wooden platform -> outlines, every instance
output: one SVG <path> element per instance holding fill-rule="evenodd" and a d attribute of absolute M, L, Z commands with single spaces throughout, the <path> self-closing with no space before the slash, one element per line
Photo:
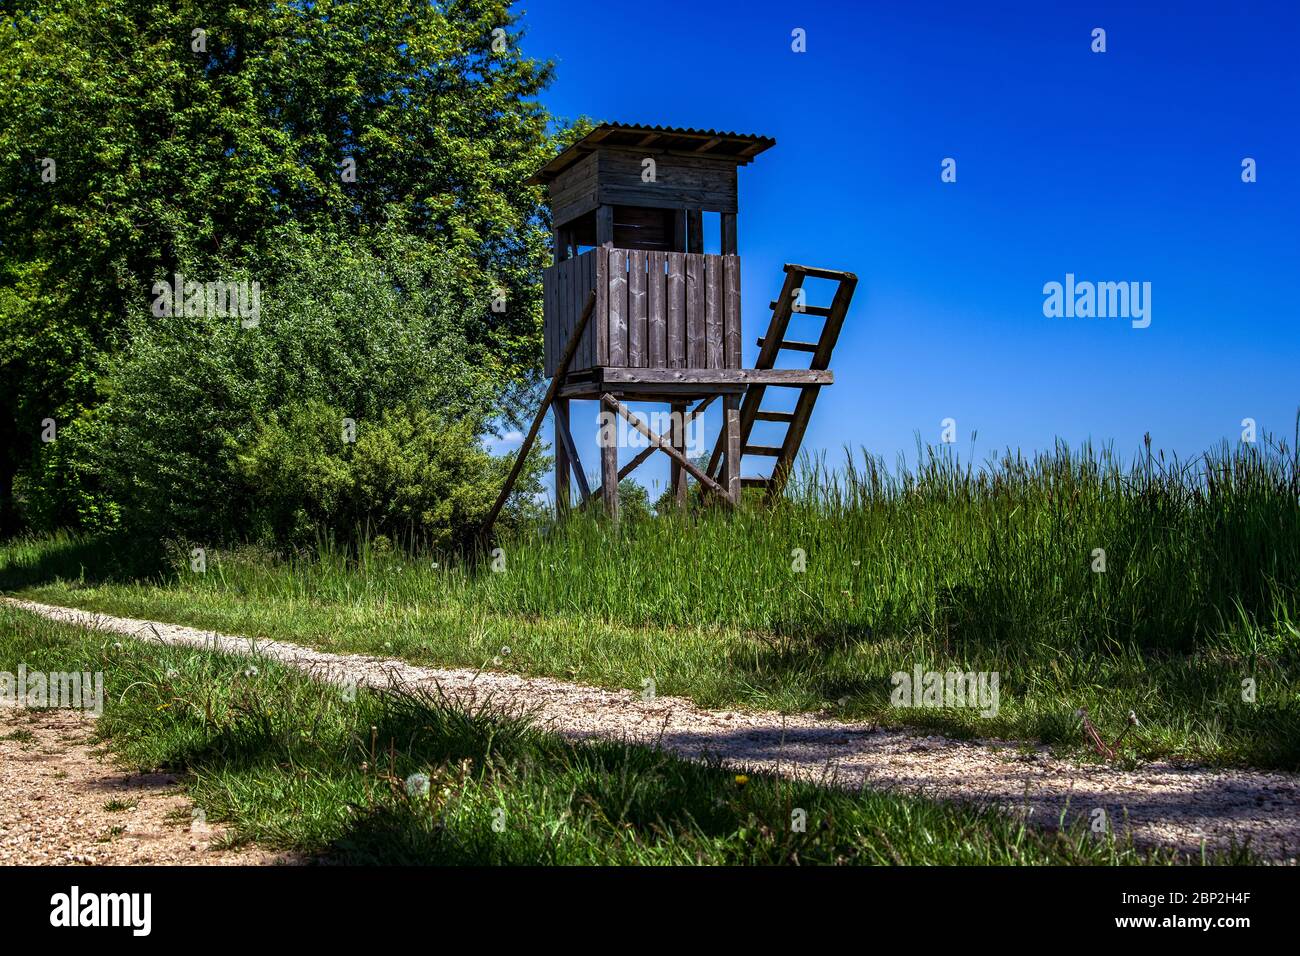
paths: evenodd
<path fill-rule="evenodd" d="M 784 369 L 667 369 L 608 367 L 598 367 L 582 373 L 571 373 L 559 393 L 559 397 L 573 399 L 598 399 L 604 393 L 609 392 L 632 401 L 677 398 L 706 397 L 711 395 L 742 394 L 752 385 L 781 386 L 833 385 L 833 373 L 828 370 Z"/>

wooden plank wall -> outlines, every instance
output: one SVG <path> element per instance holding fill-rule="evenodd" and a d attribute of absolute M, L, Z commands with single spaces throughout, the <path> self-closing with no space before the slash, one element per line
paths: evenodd
<path fill-rule="evenodd" d="M 670 369 L 737 369 L 741 367 L 740 261 L 738 256 L 598 248 L 544 270 L 545 372 L 550 377 L 591 290 L 597 293 L 596 311 L 570 366 L 571 373 L 599 367 Z"/>
<path fill-rule="evenodd" d="M 598 157 L 594 154 L 584 158 L 559 175 L 549 188 L 553 220 L 557 225 L 565 225 L 597 206 Z"/>
<path fill-rule="evenodd" d="M 544 322 L 544 369 L 547 377 L 551 377 L 572 331 L 576 326 L 588 296 L 597 284 L 598 256 L 606 250 L 597 249 L 553 265 L 545 270 L 543 276 Z M 570 372 L 590 368 L 596 364 L 596 317 L 594 314 L 570 363 Z"/>
<path fill-rule="evenodd" d="M 648 154 L 642 150 L 606 148 L 597 152 L 599 166 L 594 178 L 598 204 L 681 209 L 708 210 L 729 213 L 737 213 L 737 168 L 733 159 L 660 153 Z M 644 160 L 651 154 L 656 162 L 656 180 L 652 186 L 644 181 Z M 590 173 L 584 172 L 584 182 L 590 182 Z"/>

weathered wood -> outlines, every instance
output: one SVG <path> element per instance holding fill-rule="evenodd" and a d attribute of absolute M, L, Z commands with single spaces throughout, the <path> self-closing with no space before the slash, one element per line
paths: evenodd
<path fill-rule="evenodd" d="M 835 278 L 838 283 L 816 350 L 810 362 L 810 369 L 827 369 L 857 283 L 857 278 L 853 273 L 819 270 L 825 278 Z M 775 463 L 772 474 L 772 483 L 768 491 L 769 500 L 781 494 L 788 479 L 820 391 L 820 387 L 807 387 L 801 392 L 792 415 L 782 453 Z"/>
<path fill-rule="evenodd" d="M 666 254 L 662 252 L 649 252 L 647 259 L 647 331 L 648 335 L 646 367 L 657 368 L 668 368 L 667 355 L 667 334 L 666 277 L 665 272 Z"/>
<path fill-rule="evenodd" d="M 696 369 L 740 368 L 741 360 L 738 335 L 740 316 L 738 257 L 654 252 L 599 247 L 548 268 L 543 275 L 544 329 L 544 368 L 552 376 L 558 355 L 573 327 L 587 292 L 597 290 L 595 316 L 569 368 L 575 373 L 598 367 Z"/>
<path fill-rule="evenodd" d="M 699 254 L 703 252 L 703 221 L 702 212 L 698 209 L 687 209 L 687 232 L 688 252 Z"/>
<path fill-rule="evenodd" d="M 579 356 L 579 367 L 583 369 L 592 368 L 595 364 L 595 322 L 589 324 L 582 337 L 577 355 Z M 584 280 L 583 289 L 590 290 L 595 288 L 597 280 L 596 258 L 599 251 L 592 251 L 579 258 L 583 262 Z"/>
<path fill-rule="evenodd" d="M 724 396 L 724 420 L 722 437 L 726 450 L 722 473 L 723 484 L 727 498 L 736 506 L 740 503 L 741 490 L 740 477 L 741 460 L 740 415 L 740 397 L 733 395 Z"/>
<path fill-rule="evenodd" d="M 671 439 L 666 439 L 654 432 L 647 426 L 629 409 L 607 392 L 602 398 L 602 403 L 614 410 L 654 445 L 683 467 L 688 473 L 703 485 L 718 494 L 724 494 L 723 488 L 684 455 L 672 447 Z"/>
<path fill-rule="evenodd" d="M 615 247 L 667 251 L 673 246 L 673 210 L 635 206 L 615 206 L 613 234 Z"/>
<path fill-rule="evenodd" d="M 777 300 L 763 345 L 755 362 L 756 370 L 773 370 L 775 359 L 791 318 L 791 307 L 798 289 L 802 287 L 804 273 L 787 270 L 782 289 Z M 741 407 L 740 433 L 742 446 L 752 432 L 754 416 L 761 404 L 768 382 L 756 380 L 748 389 Z M 708 471 L 712 474 L 717 474 L 725 451 L 723 437 L 719 436 L 709 460 Z M 830 384 L 826 383 L 808 382 L 802 384 Z"/>
<path fill-rule="evenodd" d="M 667 334 L 668 368 L 679 369 L 686 367 L 686 298 L 685 255 L 681 253 L 669 253 L 668 258 L 668 270 L 666 278 L 666 294 L 668 310 Z"/>
<path fill-rule="evenodd" d="M 609 260 L 609 250 L 599 246 L 592 252 L 597 268 L 597 276 L 595 289 L 597 298 L 595 312 L 595 345 L 596 353 L 590 366 L 595 367 L 609 365 L 608 307 Z"/>
<path fill-rule="evenodd" d="M 724 367 L 723 354 L 724 349 L 722 260 L 721 256 L 709 254 L 704 256 L 705 314 L 705 366 L 713 370 Z"/>
<path fill-rule="evenodd" d="M 575 333 L 569 337 L 551 382 L 501 491 L 480 528 L 480 538 L 486 539 L 515 483 L 547 412 L 568 373 L 568 367 L 582 332 L 589 321 L 595 306 L 595 294 L 591 293 L 581 315 Z"/>
<path fill-rule="evenodd" d="M 633 472 L 660 448 L 652 444 L 640 452 L 628 463 L 619 468 L 617 477 L 620 482 Z M 684 421 L 687 425 L 696 417 L 703 413 L 718 396 L 709 396 L 700 402 L 690 411 L 686 415 Z M 588 493 L 580 502 L 578 508 L 582 508 L 590 501 L 602 497 L 603 485 Z M 675 462 L 671 465 L 675 469 L 679 467 Z"/>
<path fill-rule="evenodd" d="M 578 484 L 583 501 L 591 494 L 586 475 L 571 434 L 568 404 L 567 400 L 557 398 L 555 401 L 557 445 L 557 479 L 561 451 L 563 452 L 566 466 L 565 483 L 565 508 L 569 504 L 568 489 L 568 476 L 567 469 L 571 467 Z"/>
<path fill-rule="evenodd" d="M 785 281 L 780 295 L 774 304 L 773 316 L 766 336 L 759 340 L 760 349 L 755 371 L 773 372 L 776 354 L 784 348 L 813 353 L 807 374 L 811 376 L 826 372 L 858 279 L 853 273 L 787 265 Z M 826 382 L 806 381 L 797 386 L 802 390 L 791 413 L 762 412 L 759 407 L 769 383 L 759 379 L 747 389 L 740 410 L 739 434 L 743 454 L 760 455 L 776 458 L 767 486 L 768 500 L 781 494 L 795 461 L 821 387 Z M 836 281 L 837 286 L 831 306 L 825 309 L 826 321 L 816 344 L 785 340 L 795 295 L 810 274 Z M 787 423 L 786 435 L 781 446 L 751 445 L 749 439 L 754 423 L 760 420 Z M 709 474 L 719 474 L 727 456 L 723 436 L 719 437 L 709 461 Z M 814 307 L 804 310 L 811 313 Z"/>
<path fill-rule="evenodd" d="M 609 350 L 608 365 L 623 368 L 627 363 L 628 319 L 627 273 L 626 269 L 627 251 L 611 247 L 608 251 L 609 275 L 609 333 Z"/>
<path fill-rule="evenodd" d="M 806 277 L 820 278 L 840 282 L 850 282 L 856 286 L 857 276 L 852 272 L 811 267 L 798 264 L 786 264 L 782 267 L 787 274 L 800 273 Z"/>
<path fill-rule="evenodd" d="M 617 387 L 622 401 L 632 403 L 658 403 L 677 399 L 696 400 L 706 397 L 728 394 L 744 394 L 747 386 L 740 384 L 651 383 L 639 385 L 616 383 L 602 384 L 594 377 L 575 382 L 571 374 L 570 381 L 561 392 L 563 396 L 571 399 L 597 401 L 607 387 Z"/>
<path fill-rule="evenodd" d="M 723 257 L 724 271 L 724 367 L 730 369 L 738 369 L 742 366 L 741 331 L 740 280 L 740 258 L 735 255 L 727 255 Z"/>
<path fill-rule="evenodd" d="M 581 255 L 570 258 L 546 268 L 543 275 L 544 339 L 544 371 L 547 376 L 553 376 L 560 352 L 574 328 L 588 293 L 597 287 L 598 258 L 605 250 L 591 250 Z M 595 341 L 601 323 L 599 306 L 570 363 L 570 372 L 579 372 L 596 366 Z"/>
<path fill-rule="evenodd" d="M 614 523 L 619 521 L 618 495 L 618 451 L 616 429 L 602 420 L 600 438 L 601 471 L 602 479 L 601 490 L 606 513 Z M 606 394 L 601 397 L 602 419 L 617 412 L 619 403 L 610 395 Z"/>
<path fill-rule="evenodd" d="M 830 370 L 780 369 L 714 369 L 698 368 L 676 369 L 629 369 L 610 366 L 601 369 L 601 380 L 608 384 L 624 385 L 674 383 L 709 385 L 723 385 L 727 384 L 785 386 L 814 385 L 830 385 L 835 380 Z"/>
<path fill-rule="evenodd" d="M 735 213 L 722 213 L 721 218 L 721 234 L 720 251 L 722 255 L 731 256 L 737 254 L 737 217 Z"/>
<path fill-rule="evenodd" d="M 549 186 L 549 195 L 553 221 L 562 226 L 591 211 L 597 204 L 597 183 L 598 159 L 592 155 L 580 160 L 556 176 Z"/>
<path fill-rule="evenodd" d="M 829 315 L 830 311 L 829 307 L 811 306 L 805 304 L 799 314 L 804 315 L 818 317 L 825 317 Z M 778 302 L 774 300 L 768 303 L 768 308 L 775 311 L 778 307 Z"/>
<path fill-rule="evenodd" d="M 571 463 L 567 450 L 571 440 L 567 444 L 560 436 L 568 432 L 568 400 L 558 397 L 553 400 L 554 430 L 557 437 L 555 452 L 555 493 L 557 513 L 562 514 L 568 510 L 571 504 L 570 489 L 570 473 Z"/>
<path fill-rule="evenodd" d="M 627 253 L 629 266 L 628 277 L 628 336 L 627 367 L 645 367 L 647 363 L 647 344 L 648 332 L 646 286 L 647 278 L 646 274 L 647 254 L 641 250 L 632 250 Z"/>
<path fill-rule="evenodd" d="M 704 210 L 733 213 L 737 212 L 737 176 L 735 162 L 722 157 L 686 156 L 662 151 L 639 149 L 602 149 L 599 153 L 597 196 L 599 202 L 614 205 Z M 649 155 L 656 161 L 655 181 L 652 186 L 643 180 L 644 161 Z"/>
<path fill-rule="evenodd" d="M 798 351 L 811 353 L 815 353 L 819 347 L 818 343 L 784 340 L 779 343 L 779 348 L 783 350 Z M 766 338 L 760 337 L 756 343 L 761 349 L 766 344 Z"/>
<path fill-rule="evenodd" d="M 603 247 L 612 246 L 614 229 L 614 212 L 612 204 L 601 204 L 596 209 L 596 245 Z"/>
<path fill-rule="evenodd" d="M 706 368 L 706 346 L 704 270 L 703 256 L 689 255 L 686 258 L 686 292 L 687 314 L 686 322 L 687 344 L 687 367 L 695 369 Z"/>
<path fill-rule="evenodd" d="M 675 402 L 671 405 L 672 417 L 672 445 L 685 458 L 685 430 L 687 422 L 685 417 L 686 405 L 681 402 Z M 688 500 L 687 496 L 688 492 L 685 469 L 675 461 L 671 464 L 671 487 L 673 499 L 677 507 L 681 508 L 686 506 Z"/>

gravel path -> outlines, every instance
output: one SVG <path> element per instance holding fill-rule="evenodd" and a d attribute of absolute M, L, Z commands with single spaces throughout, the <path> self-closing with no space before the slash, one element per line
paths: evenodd
<path fill-rule="evenodd" d="M 1176 846 L 1188 850 L 1247 842 L 1257 853 L 1294 864 L 1300 851 L 1300 776 L 1293 774 L 1187 768 L 1155 762 L 1131 771 L 1055 758 L 1044 747 L 1030 750 L 1002 741 L 958 741 L 800 715 L 765 712 L 705 711 L 683 698 L 658 697 L 648 701 L 632 691 L 612 691 L 550 679 L 465 669 L 435 669 L 386 658 L 328 653 L 288 643 L 223 635 L 188 627 L 111 616 L 6 598 L 6 602 L 55 620 L 171 644 L 215 648 L 230 653 L 263 655 L 308 671 L 319 679 L 379 688 L 423 688 L 440 691 L 448 700 L 466 705 L 484 704 L 532 714 L 539 725 L 573 740 L 595 737 L 623 739 L 657 746 L 689 759 L 715 759 L 738 768 L 769 771 L 832 785 L 917 792 L 942 799 L 993 803 L 1048 827 L 1079 814 L 1090 820 L 1100 808 L 1117 832 L 1130 832 L 1138 843 Z"/>
<path fill-rule="evenodd" d="M 94 718 L 86 713 L 64 709 L 31 710 L 0 706 L 0 865 L 242 865 L 290 862 L 286 858 L 255 848 L 217 849 L 212 844 L 224 831 L 205 821 L 179 791 L 174 777 L 166 774 L 127 774 L 115 769 L 92 745 Z"/>

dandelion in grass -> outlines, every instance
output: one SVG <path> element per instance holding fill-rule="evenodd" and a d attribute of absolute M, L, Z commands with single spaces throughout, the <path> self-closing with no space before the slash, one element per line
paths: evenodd
<path fill-rule="evenodd" d="M 748 784 L 749 780 L 748 776 L 744 774 L 739 774 L 734 777 L 735 782 L 738 786 L 743 787 Z"/>
<path fill-rule="evenodd" d="M 405 784 L 408 795 L 413 798 L 423 798 L 428 796 L 430 792 L 430 779 L 428 775 L 423 773 L 415 773 L 406 778 Z"/>

